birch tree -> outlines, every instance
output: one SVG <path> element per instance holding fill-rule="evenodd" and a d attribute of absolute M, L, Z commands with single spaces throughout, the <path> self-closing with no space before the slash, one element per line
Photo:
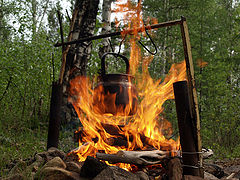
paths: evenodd
<path fill-rule="evenodd" d="M 67 100 L 68 96 L 67 88 L 70 80 L 77 76 L 86 76 L 86 68 L 88 61 L 91 57 L 92 43 L 90 40 L 85 42 L 68 46 L 68 50 L 66 58 L 66 65 L 64 69 L 63 90 L 64 95 L 63 100 L 63 104 L 64 118 L 63 120 L 65 123 L 71 121 L 72 117 L 72 113 L 73 109 L 67 106 L 68 104 Z M 96 23 L 96 18 L 98 10 L 99 0 L 76 0 L 73 14 L 72 23 L 74 23 L 72 32 L 70 32 L 71 40 L 75 40 L 80 39 L 84 37 L 88 37 L 93 36 Z"/>
<path fill-rule="evenodd" d="M 101 33 L 103 34 L 108 33 L 111 31 L 111 24 L 110 20 L 111 16 L 111 4 L 113 0 L 103 0 L 102 11 L 102 29 Z M 109 38 L 104 38 L 102 41 L 102 45 L 99 49 L 99 57 L 101 58 L 105 52 L 109 52 L 110 51 L 110 47 L 109 42 L 111 40 L 110 36 Z"/>

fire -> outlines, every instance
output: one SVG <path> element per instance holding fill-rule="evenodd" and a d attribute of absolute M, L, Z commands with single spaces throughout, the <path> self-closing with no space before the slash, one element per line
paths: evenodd
<path fill-rule="evenodd" d="M 201 68 L 205 67 L 209 64 L 201 59 L 197 59 L 197 65 Z"/>
<path fill-rule="evenodd" d="M 126 106 L 116 106 L 115 101 L 118 94 L 102 93 L 105 87 L 96 85 L 87 77 L 77 77 L 70 82 L 70 95 L 69 100 L 73 105 L 82 124 L 82 128 L 79 129 L 81 136 L 78 150 L 75 151 L 79 157 L 79 161 L 84 161 L 87 156 L 94 156 L 97 152 L 102 151 L 108 154 L 114 154 L 121 150 L 144 150 L 151 148 L 172 151 L 179 150 L 179 140 L 167 139 L 164 135 L 163 131 L 168 130 L 171 134 L 171 124 L 160 116 L 163 111 L 163 105 L 166 100 L 170 99 L 174 99 L 173 88 L 173 83 L 179 81 L 186 80 L 186 68 L 185 61 L 177 64 L 173 64 L 168 74 L 163 81 L 152 79 L 148 71 L 148 66 L 154 57 L 141 57 L 141 51 L 136 42 L 140 37 L 139 33 L 134 31 L 130 40 L 131 47 L 130 58 L 130 73 L 135 76 L 135 87 L 128 85 L 128 95 L 129 100 Z M 127 15 L 129 21 L 132 22 L 127 26 L 132 29 L 136 29 L 142 27 L 144 32 L 144 24 L 142 20 L 140 7 L 141 1 L 137 4 L 133 4 L 129 1 L 124 4 L 119 4 L 118 10 L 129 12 Z M 131 169 L 130 165 L 122 164 L 118 164 L 121 168 Z M 128 76 L 128 83 L 134 84 L 130 75 Z M 139 64 L 142 64 L 142 73 L 138 73 Z M 138 103 L 135 105 L 131 99 L 137 99 Z M 136 88 L 137 94 L 132 90 Z M 115 143 L 119 141 L 124 143 Z M 131 110 L 135 112 L 131 114 Z M 128 10 L 131 6 L 131 11 Z M 136 107 L 134 110 L 132 106 Z M 110 110 L 105 110 L 110 108 Z"/>

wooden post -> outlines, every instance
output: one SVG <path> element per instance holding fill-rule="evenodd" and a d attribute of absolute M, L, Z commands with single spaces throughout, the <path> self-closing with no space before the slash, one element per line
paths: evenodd
<path fill-rule="evenodd" d="M 47 149 L 51 148 L 49 147 L 54 147 L 58 148 L 59 134 L 60 126 L 60 122 L 61 124 L 60 118 L 62 99 L 62 85 L 57 82 L 53 82 L 52 85 L 51 103 L 50 106 L 50 115 L 48 131 Z"/>
<path fill-rule="evenodd" d="M 188 83 L 189 98 L 190 104 L 190 109 L 191 117 L 193 121 L 193 128 L 194 132 L 193 133 L 194 139 L 196 143 L 196 150 L 199 152 L 203 151 L 202 150 L 202 146 L 200 132 L 200 122 L 199 111 L 198 106 L 197 93 L 195 85 L 194 72 L 192 57 L 191 48 L 188 30 L 186 20 L 183 16 L 182 18 L 182 22 L 180 25 L 181 29 L 184 52 L 184 54 L 186 63 L 186 67 Z M 200 176 L 203 177 L 204 175 L 202 166 L 203 162 L 202 155 L 200 152 L 198 155 L 198 158 L 200 167 L 199 172 L 200 170 Z"/>
<path fill-rule="evenodd" d="M 48 131 L 47 148 L 48 150 L 50 147 L 54 147 L 58 148 L 59 137 L 59 133 L 61 121 L 61 114 L 60 116 L 61 111 L 63 91 L 62 80 L 63 73 L 61 68 L 60 74 L 59 81 L 54 82 L 54 77 L 53 79 L 52 86 L 52 90 L 50 106 L 50 114 Z M 57 11 L 58 18 L 60 26 L 61 41 L 64 42 L 63 30 L 62 25 L 62 21 L 60 11 Z M 63 44 L 62 49 L 62 54 L 64 54 L 65 49 Z M 54 69 L 53 71 L 53 78 L 54 76 Z M 62 61 L 63 59 L 64 55 L 63 57 L 62 55 Z M 63 67 L 63 62 L 62 65 Z"/>
<path fill-rule="evenodd" d="M 178 122 L 178 123 L 180 138 L 180 142 L 183 154 L 182 153 L 183 165 L 183 174 L 186 175 L 200 176 L 198 165 L 199 164 L 197 151 L 196 150 L 196 142 L 194 138 L 194 133 L 193 120 L 191 116 L 191 112 L 188 89 L 187 81 L 180 81 L 173 84 L 174 90 L 175 99 Z"/>

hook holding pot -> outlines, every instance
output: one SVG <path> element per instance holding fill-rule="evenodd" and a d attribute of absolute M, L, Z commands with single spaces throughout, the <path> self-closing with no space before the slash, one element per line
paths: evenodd
<path fill-rule="evenodd" d="M 144 49 L 150 53 L 150 54 L 155 55 L 157 54 L 157 48 L 153 40 L 148 32 L 146 28 L 145 27 L 145 31 L 150 40 L 153 45 L 155 49 L 155 52 L 151 52 L 140 40 L 138 41 L 140 45 L 141 44 L 142 45 Z"/>

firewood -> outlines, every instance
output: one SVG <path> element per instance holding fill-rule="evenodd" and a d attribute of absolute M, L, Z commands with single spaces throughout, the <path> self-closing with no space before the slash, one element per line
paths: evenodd
<path fill-rule="evenodd" d="M 169 153 L 168 151 L 154 150 L 152 151 L 118 151 L 118 153 L 114 154 L 96 153 L 96 158 L 100 160 L 103 160 L 108 161 L 108 162 L 113 164 L 118 163 L 126 163 L 138 165 L 148 165 L 159 164 L 164 158 L 169 157 Z"/>
<path fill-rule="evenodd" d="M 101 123 L 102 127 L 104 128 L 106 132 L 112 135 L 120 136 L 124 136 L 120 134 L 122 133 L 120 132 L 123 132 L 122 127 L 123 129 L 124 125 L 113 125 L 111 124 Z"/>
<path fill-rule="evenodd" d="M 102 124 L 103 127 L 106 132 L 113 136 L 114 137 L 104 139 L 104 141 L 108 144 L 112 146 L 120 147 L 123 146 L 127 148 L 128 146 L 128 139 L 131 143 L 132 142 L 134 138 L 133 133 L 132 135 L 129 131 L 129 136 L 128 138 L 122 134 L 123 130 L 121 129 L 125 126 L 121 125 L 117 125 L 117 126 L 109 124 Z M 85 141 L 84 141 L 84 137 L 88 136 L 88 134 L 83 127 L 76 132 L 74 132 L 74 141 L 77 142 L 87 142 Z M 142 142 L 145 149 L 154 150 L 156 150 L 155 149 L 151 143 L 152 140 L 148 137 L 147 138 L 144 134 L 140 134 L 140 138 Z M 166 143 L 164 144 L 161 142 L 158 143 L 161 144 L 161 150 L 166 151 L 171 149 L 171 145 Z M 96 143 L 99 140 L 96 138 L 92 138 L 92 141 Z M 141 150 L 141 148 L 137 146 L 132 150 Z M 102 133 L 103 133 L 102 129 L 97 131 L 101 134 Z M 101 137 L 105 137 L 103 134 Z"/>
<path fill-rule="evenodd" d="M 105 131 L 109 134 L 113 136 L 116 136 L 117 139 L 119 137 L 123 139 L 126 137 L 120 133 L 122 131 L 121 128 L 124 127 L 119 125 L 117 126 L 109 124 L 106 124 L 102 123 L 102 126 Z M 82 126 L 78 131 L 74 132 L 74 142 L 78 142 L 80 140 L 81 142 L 85 142 L 83 140 L 88 134 L 84 128 Z M 98 131 L 100 134 L 102 130 L 99 129 Z"/>
<path fill-rule="evenodd" d="M 117 147 L 126 147 L 127 148 L 128 147 L 128 143 L 126 139 L 122 139 L 121 137 L 115 137 L 117 138 L 112 137 L 110 138 L 106 138 L 108 139 L 104 141 L 109 145 Z"/>

